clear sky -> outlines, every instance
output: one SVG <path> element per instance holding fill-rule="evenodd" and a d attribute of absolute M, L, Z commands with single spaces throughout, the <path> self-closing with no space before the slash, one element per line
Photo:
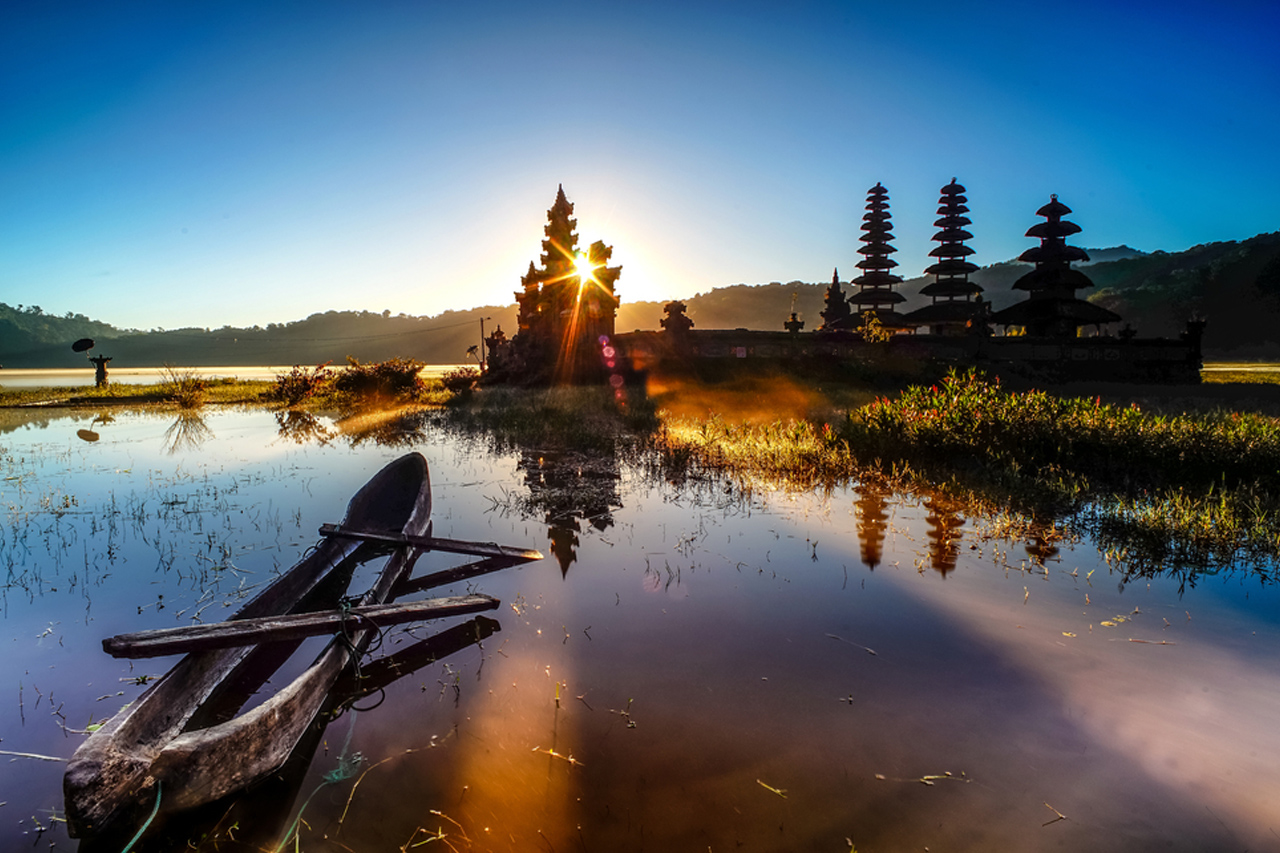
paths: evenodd
<path fill-rule="evenodd" d="M 614 246 L 623 300 L 674 298 L 729 284 L 851 277 L 866 191 L 879 180 L 889 189 L 901 273 L 916 276 L 927 266 L 939 189 L 954 176 L 968 187 L 977 264 L 1008 260 L 1035 242 L 1022 236 L 1052 192 L 1074 209 L 1081 245 L 1173 250 L 1280 229 L 1280 8 L 1274 0 L 1154 3 L 696 2 L 581 3 L 307 2 L 67 2 L 8 0 L 0 10 L 0 300 L 144 329 L 280 323 L 330 309 L 422 314 L 511 302 L 520 276 L 539 253 L 545 215 L 560 183 L 575 206 L 583 245 L 599 238 Z"/>

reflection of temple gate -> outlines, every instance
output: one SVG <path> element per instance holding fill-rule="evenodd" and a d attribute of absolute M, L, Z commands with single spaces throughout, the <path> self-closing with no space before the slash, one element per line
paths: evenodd
<path fill-rule="evenodd" d="M 620 476 L 618 459 L 615 454 L 603 452 L 587 455 L 573 451 L 549 450 L 523 450 L 519 464 L 530 492 L 529 509 L 542 513 L 547 524 L 551 550 L 560 564 L 562 575 L 566 575 L 570 564 L 576 560 L 576 551 L 583 522 L 600 531 L 604 531 L 613 525 L 612 511 L 622 506 L 618 490 Z"/>

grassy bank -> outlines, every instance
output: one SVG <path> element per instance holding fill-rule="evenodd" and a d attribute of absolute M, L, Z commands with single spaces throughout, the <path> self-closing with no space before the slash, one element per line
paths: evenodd
<path fill-rule="evenodd" d="M 981 514 L 1007 508 L 1035 523 L 1063 521 L 1078 532 L 1091 534 L 1139 567 L 1161 568 L 1180 563 L 1200 565 L 1237 559 L 1264 559 L 1280 555 L 1280 428 L 1273 417 L 1237 412 L 1173 415 L 1148 414 L 1138 405 L 1104 404 L 1099 398 L 1059 397 L 1040 391 L 1011 392 L 973 372 L 953 375 L 934 385 L 912 387 L 893 398 L 883 397 L 830 420 L 751 423 L 671 418 L 655 444 L 670 466 L 695 466 L 732 475 L 747 484 L 765 483 L 803 489 L 881 478 L 922 495 L 944 494 Z"/>
<path fill-rule="evenodd" d="M 1066 527 L 1070 532 L 1089 535 L 1138 571 L 1280 557 L 1280 420 L 1267 414 L 1268 398 L 1254 412 L 1225 409 L 1236 386 L 1218 384 L 1162 391 L 1154 406 L 1147 403 L 1153 389 L 1108 387 L 1087 397 L 1078 386 L 1052 394 L 1028 388 L 1012 390 L 970 371 L 887 394 L 864 386 L 771 376 L 652 378 L 647 392 L 616 393 L 610 388 L 524 389 L 472 386 L 472 377 L 461 375 L 421 381 L 411 360 L 367 365 L 352 362 L 343 370 L 298 368 L 271 383 L 221 380 L 183 389 L 182 384 L 0 391 L 0 405 L 182 406 L 183 393 L 192 405 L 253 404 L 276 409 L 282 435 L 305 443 L 344 434 L 355 440 L 414 442 L 429 428 L 444 428 L 485 442 L 490 450 L 519 452 L 577 472 L 564 489 L 576 489 L 584 471 L 597 467 L 614 478 L 620 458 L 641 461 L 669 480 L 732 482 L 741 490 L 776 488 L 807 490 L 868 483 L 928 499 L 946 498 L 971 517 L 1000 518 L 1006 529 Z M 1265 383 L 1242 385 L 1236 397 L 1248 401 L 1253 390 L 1274 388 Z M 338 417 L 335 427 L 325 427 L 312 413 Z M 1136 399 L 1115 401 L 1125 389 Z"/>

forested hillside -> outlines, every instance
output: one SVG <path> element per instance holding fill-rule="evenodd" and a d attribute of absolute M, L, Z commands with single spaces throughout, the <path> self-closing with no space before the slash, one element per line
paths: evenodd
<path fill-rule="evenodd" d="M 71 352 L 70 343 L 86 337 L 96 340 L 95 353 L 113 357 L 113 367 L 173 365 L 276 365 L 342 363 L 349 355 L 364 362 L 402 356 L 433 363 L 461 363 L 472 359 L 467 349 L 480 343 L 480 318 L 486 318 L 486 332 L 500 324 L 508 335 L 515 333 L 516 305 L 492 306 L 425 317 L 346 311 L 321 313 L 293 322 L 248 328 L 153 330 L 122 330 L 79 314 L 49 315 L 37 306 L 0 305 L 0 364 L 9 367 L 83 367 L 85 356 Z M 1097 287 L 1079 294 L 1120 314 L 1144 337 L 1175 337 L 1193 314 L 1207 319 L 1205 351 L 1217 358 L 1280 358 L 1280 235 L 1279 231 L 1245 240 L 1200 245 L 1182 252 L 1145 254 L 1127 247 L 1088 250 L 1093 260 L 1085 269 Z M 827 283 L 790 282 L 720 287 L 684 300 L 697 329 L 745 329 L 780 330 L 793 309 L 812 331 L 820 326 Z M 997 311 L 1026 297 L 1011 286 L 1030 266 L 1014 260 L 985 266 L 972 276 Z M 616 323 L 619 332 L 659 328 L 665 302 L 623 302 Z M 927 303 L 918 291 L 931 280 L 923 276 L 905 281 L 899 289 L 908 299 L 900 308 L 904 313 Z M 855 289 L 845 282 L 846 295 Z"/>
<path fill-rule="evenodd" d="M 9 367 L 82 367 L 86 356 L 72 352 L 69 345 L 84 336 L 96 341 L 93 353 L 113 357 L 113 367 L 173 365 L 277 365 L 343 363 L 349 355 L 365 362 L 405 356 L 431 363 L 461 363 L 469 360 L 468 348 L 480 344 L 480 318 L 485 318 L 486 333 L 501 324 L 506 332 L 515 328 L 515 307 L 486 307 L 425 317 L 365 312 L 325 312 L 294 322 L 244 328 L 154 330 L 149 332 L 119 329 L 81 317 L 57 318 L 0 304 L 0 364 Z"/>

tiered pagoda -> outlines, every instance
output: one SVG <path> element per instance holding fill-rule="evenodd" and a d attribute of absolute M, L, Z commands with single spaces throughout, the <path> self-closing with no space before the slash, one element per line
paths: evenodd
<path fill-rule="evenodd" d="M 986 327 L 983 315 L 988 305 L 981 299 L 982 287 L 969 280 L 969 275 L 979 268 L 967 259 L 974 251 L 963 243 L 974 236 L 964 228 L 971 224 L 964 187 L 954 179 L 942 188 L 937 212 L 940 216 L 933 225 L 941 229 L 931 239 L 941 244 L 929 253 L 935 260 L 924 272 L 934 276 L 934 281 L 923 287 L 920 293 L 931 298 L 931 304 L 910 313 L 906 317 L 913 325 L 927 326 L 932 334 L 951 335 L 982 332 Z"/>
<path fill-rule="evenodd" d="M 904 301 L 905 297 L 893 288 L 902 282 L 902 278 L 890 272 L 898 264 L 888 256 L 898 251 L 888 242 L 893 239 L 887 191 L 879 182 L 868 193 L 862 240 L 865 245 L 857 251 L 865 257 L 856 264 L 864 273 L 851 282 L 859 287 L 858 292 L 850 295 L 848 301 L 853 314 L 855 326 L 859 321 L 858 316 L 872 310 L 883 326 L 889 329 L 900 329 L 910 327 L 905 317 L 894 310 L 894 306 Z"/>
<path fill-rule="evenodd" d="M 1004 327 L 1022 326 L 1030 337 L 1075 338 L 1080 327 L 1092 325 L 1099 329 L 1104 324 L 1121 321 L 1120 315 L 1076 297 L 1075 290 L 1094 286 L 1088 276 L 1070 266 L 1073 261 L 1089 261 L 1088 254 L 1081 248 L 1065 244 L 1065 238 L 1081 231 L 1080 226 L 1061 218 L 1071 213 L 1071 209 L 1059 201 L 1056 195 L 1036 213 L 1047 220 L 1030 228 L 1025 236 L 1041 239 L 1040 245 L 1027 250 L 1019 256 L 1019 260 L 1034 263 L 1035 268 L 1014 283 L 1013 289 L 1029 291 L 1028 299 L 996 313 L 991 319 Z"/>
<path fill-rule="evenodd" d="M 619 300 L 614 289 L 622 267 L 608 267 L 613 250 L 601 241 L 594 242 L 584 253 L 577 248 L 576 220 L 572 218 L 574 205 L 568 201 L 561 186 L 548 216 L 539 268 L 531 262 L 527 273 L 521 278 L 522 290 L 515 294 L 519 307 L 517 332 L 513 339 L 513 366 L 527 377 L 570 382 L 600 379 L 605 372 L 600 340 L 612 339 Z"/>

